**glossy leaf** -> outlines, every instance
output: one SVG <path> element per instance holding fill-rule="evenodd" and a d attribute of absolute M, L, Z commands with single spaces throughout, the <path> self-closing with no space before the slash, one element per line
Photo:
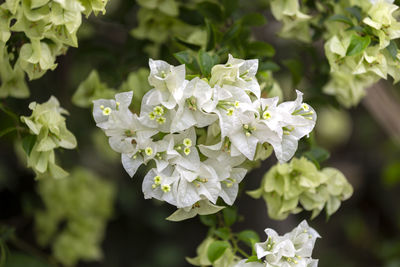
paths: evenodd
<path fill-rule="evenodd" d="M 225 225 L 229 227 L 229 226 L 233 225 L 236 221 L 238 216 L 237 213 L 236 208 L 234 207 L 227 207 L 222 211 Z"/>
<path fill-rule="evenodd" d="M 343 15 L 339 14 L 336 14 L 334 15 L 330 17 L 329 17 L 328 21 L 332 21 L 341 22 L 347 24 L 351 26 L 353 26 L 353 23 L 351 19 Z"/>
<path fill-rule="evenodd" d="M 251 55 L 260 56 L 260 57 L 263 56 L 270 57 L 274 56 L 275 52 L 275 50 L 273 46 L 267 43 L 259 41 L 257 41 L 249 44 L 248 47 L 249 52 Z"/>
<path fill-rule="evenodd" d="M 346 54 L 348 56 L 352 56 L 357 55 L 364 51 L 368 46 L 370 44 L 371 40 L 370 36 L 366 35 L 367 36 L 352 35 L 350 43 L 347 49 Z"/>
<path fill-rule="evenodd" d="M 212 263 L 214 262 L 222 256 L 227 248 L 231 247 L 230 246 L 229 242 L 225 241 L 221 241 L 217 240 L 219 241 L 214 241 L 209 247 L 207 251 L 207 256 L 210 262 Z"/>

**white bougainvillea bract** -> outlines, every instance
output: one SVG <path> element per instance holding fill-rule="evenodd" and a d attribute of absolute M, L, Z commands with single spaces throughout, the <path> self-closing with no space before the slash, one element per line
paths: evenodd
<path fill-rule="evenodd" d="M 230 55 L 227 63 L 213 66 L 209 80 L 197 77 L 187 81 L 185 65 L 173 66 L 161 60 L 150 60 L 150 74 L 148 80 L 153 88 L 142 99 L 140 114 L 132 113 L 129 108 L 132 98 L 132 92 L 118 93 L 113 100 L 100 99 L 94 101 L 93 115 L 98 127 L 102 129 L 109 138 L 109 143 L 112 149 L 120 153 L 123 166 L 131 178 L 141 165 L 154 161 L 156 166 L 148 172 L 143 181 L 142 189 L 146 199 L 154 198 L 170 203 L 191 217 L 196 216 L 195 207 L 202 215 L 201 209 L 218 210 L 213 208 L 218 198 L 222 198 L 226 204 L 232 205 L 238 193 L 238 185 L 246 174 L 247 170 L 240 165 L 245 161 L 254 161 L 257 151 L 266 149 L 268 145 L 272 146 L 278 160 L 283 163 L 292 158 L 297 148 L 298 140 L 310 133 L 316 123 L 316 114 L 312 107 L 302 101 L 302 93 L 297 90 L 297 99 L 278 104 L 279 98 L 262 98 L 259 85 L 255 76 L 258 68 L 258 60 L 244 60 L 234 58 Z"/>

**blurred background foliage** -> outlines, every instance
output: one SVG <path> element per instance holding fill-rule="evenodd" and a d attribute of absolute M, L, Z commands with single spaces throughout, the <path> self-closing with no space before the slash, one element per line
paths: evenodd
<path fill-rule="evenodd" d="M 106 15 L 86 18 L 77 33 L 80 48 L 70 48 L 65 56 L 57 57 L 58 67 L 41 78 L 28 83 L 31 95 L 28 99 L 1 99 L 0 129 L 6 129 L 20 123 L 6 111 L 18 111 L 18 115 L 29 115 L 28 104 L 34 100 L 41 104 L 54 94 L 70 113 L 66 124 L 78 139 L 78 149 L 69 151 L 58 151 L 57 155 L 64 168 L 71 172 L 71 201 L 60 192 L 34 180 L 34 173 L 25 167 L 24 153 L 15 140 L 19 140 L 19 132 L 6 132 L 0 139 L 0 266 L 60 266 L 64 265 L 89 266 L 188 266 L 184 256 L 195 257 L 196 247 L 205 239 L 208 228 L 197 218 L 178 223 L 166 221 L 173 208 L 156 201 L 144 201 L 140 183 L 147 170 L 143 166 L 131 180 L 122 168 L 118 155 L 111 150 L 104 135 L 97 129 L 91 116 L 91 100 L 101 97 L 109 97 L 117 92 L 134 90 L 134 110 L 139 111 L 141 98 L 148 89 L 148 57 L 166 60 L 172 64 L 186 63 L 189 74 L 202 73 L 205 77 L 209 72 L 208 66 L 226 61 L 228 52 L 239 58 L 256 58 L 260 60 L 258 79 L 263 86 L 263 96 L 282 96 L 286 99 L 293 99 L 295 87 L 303 91 L 307 102 L 313 106 L 319 117 L 314 135 L 300 143 L 298 156 L 308 153 L 309 158 L 321 167 L 332 166 L 342 171 L 355 189 L 351 199 L 343 203 L 339 211 L 327 219 L 320 215 L 309 223 L 324 237 L 317 242 L 313 257 L 320 260 L 319 266 L 380 266 L 391 267 L 400 266 L 400 137 L 387 129 L 381 118 L 373 115 L 375 111 L 367 101 L 351 109 L 343 109 L 333 97 L 322 94 L 322 89 L 329 79 L 329 66 L 320 41 L 308 43 L 277 38 L 280 25 L 270 13 L 268 0 L 243 1 L 235 0 L 206 1 L 200 0 L 111 0 L 107 5 Z M 264 174 L 277 161 L 272 157 L 248 174 L 241 186 L 241 193 L 236 202 L 239 215 L 237 223 L 232 226 L 235 231 L 253 228 L 261 237 L 266 226 L 283 233 L 291 229 L 301 220 L 310 218 L 310 212 L 291 215 L 284 221 L 275 221 L 268 218 L 265 202 L 248 197 L 244 192 L 258 187 Z M 399 87 L 380 81 L 378 89 L 389 91 L 399 106 Z M 45 237 L 36 231 L 55 231 L 68 237 Z M 104 234 L 95 233 L 91 236 L 85 229 L 105 228 Z M 101 252 L 91 247 L 92 241 L 101 242 Z M 45 208 L 54 210 L 39 222 Z M 95 198 L 93 203 L 79 197 Z M 380 101 L 371 101 L 380 106 L 386 106 Z M 77 165 L 89 170 L 74 170 Z M 58 222 L 46 226 L 50 219 Z M 83 180 L 75 185 L 72 179 Z"/>

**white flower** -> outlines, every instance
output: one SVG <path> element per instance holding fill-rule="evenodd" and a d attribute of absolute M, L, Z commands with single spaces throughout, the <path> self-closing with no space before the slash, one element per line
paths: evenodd
<path fill-rule="evenodd" d="M 176 183 L 174 189 L 176 190 L 177 208 L 183 208 L 190 207 L 202 199 L 207 199 L 214 204 L 216 204 L 217 199 L 221 190 L 221 186 L 218 180 L 218 176 L 213 168 L 205 164 L 200 164 L 199 170 L 194 171 L 188 170 L 178 166 L 174 171 L 179 174 L 180 178 L 179 183 Z"/>
<path fill-rule="evenodd" d="M 302 221 L 298 226 L 288 233 L 283 236 L 279 236 L 273 229 L 267 228 L 265 232 L 269 238 L 264 243 L 255 243 L 255 248 L 258 258 L 261 259 L 265 257 L 265 266 L 273 266 L 302 267 L 317 266 L 318 261 L 311 258 L 312 251 L 315 244 L 316 238 L 320 237 L 318 233 L 313 228 L 309 227 L 306 221 Z"/>
<path fill-rule="evenodd" d="M 134 114 L 128 109 L 132 99 L 132 92 L 126 92 L 117 94 L 116 95 L 115 100 L 106 100 L 102 99 L 93 101 L 94 104 L 93 109 L 93 115 L 98 127 L 103 129 L 106 135 L 109 136 L 109 143 L 112 149 L 120 153 L 130 153 L 135 152 L 136 144 L 141 139 L 147 139 L 157 133 L 157 131 L 148 128 L 142 125 L 139 121 L 136 114 Z"/>
<path fill-rule="evenodd" d="M 185 65 L 176 66 L 176 67 L 169 64 L 164 61 L 160 60 L 154 60 L 150 59 L 149 62 L 150 70 L 150 74 L 148 80 L 150 85 L 155 87 L 158 91 L 168 91 L 172 95 L 177 103 L 182 96 L 182 91 L 185 81 Z M 162 98 L 166 97 L 166 94 Z"/>
<path fill-rule="evenodd" d="M 245 161 L 245 157 L 239 152 L 235 155 L 232 154 L 231 147 L 231 143 L 227 137 L 224 142 L 221 141 L 216 144 L 212 145 L 199 145 L 200 152 L 204 155 L 211 159 L 210 164 L 215 168 L 220 168 L 229 174 L 230 170 L 229 166 L 230 167 L 234 167 L 239 165 Z M 226 177 L 230 176 L 228 175 L 221 175 Z"/>
<path fill-rule="evenodd" d="M 243 88 L 243 90 L 253 93 L 257 98 L 260 98 L 260 87 L 255 77 L 258 67 L 258 60 L 255 59 L 251 60 L 245 60 L 233 58 L 233 56 L 229 54 L 229 57 L 227 63 L 223 65 L 217 65 L 212 68 L 210 84 L 214 86 L 214 85 L 218 85 L 222 87 L 224 84 L 237 86 L 238 87 Z"/>
<path fill-rule="evenodd" d="M 194 127 L 193 127 L 186 130 L 179 134 L 171 134 L 164 137 L 164 140 L 168 142 L 168 148 L 166 152 L 168 158 L 169 164 L 178 165 L 189 170 L 193 170 L 194 171 L 198 169 L 200 165 L 200 158 L 196 146 L 196 133 Z M 192 142 L 190 147 L 186 146 L 184 140 L 188 139 Z"/>
<path fill-rule="evenodd" d="M 174 168 L 170 166 L 166 168 L 161 172 L 159 172 L 155 169 L 151 169 L 146 175 L 143 181 L 142 186 L 142 190 L 144 194 L 144 198 L 147 199 L 154 198 L 160 200 L 165 201 L 173 205 L 177 205 L 176 198 L 176 193 L 173 189 L 173 184 L 178 181 L 179 177 L 173 173 Z"/>
<path fill-rule="evenodd" d="M 151 105 L 148 101 L 150 97 L 160 91 L 156 90 L 152 90 L 143 95 L 139 120 L 141 124 L 145 125 L 146 127 L 154 129 L 163 132 L 168 133 L 170 132 L 171 124 L 176 115 L 175 109 L 170 109 L 166 103 L 158 101 L 151 102 Z"/>
<path fill-rule="evenodd" d="M 196 77 L 187 84 L 183 92 L 183 96 L 178 104 L 179 106 L 176 113 L 171 125 L 171 132 L 178 132 L 186 129 L 192 126 L 195 126 L 200 128 L 205 127 L 211 124 L 219 118 L 214 114 L 210 114 L 203 111 L 205 104 L 212 101 L 213 90 L 208 83 Z"/>
<path fill-rule="evenodd" d="M 256 150 L 258 143 L 262 144 L 266 142 L 273 143 L 280 142 L 280 139 L 277 133 L 273 132 L 268 126 L 264 124 L 257 118 L 256 119 L 256 114 L 252 112 L 247 113 L 242 113 L 237 116 L 237 120 L 239 127 L 232 128 L 230 132 L 229 131 L 227 135 L 232 143 L 232 145 L 250 160 L 253 160 Z"/>
<path fill-rule="evenodd" d="M 247 172 L 247 170 L 242 168 L 233 168 L 230 173 L 229 177 L 221 181 L 221 191 L 219 192 L 219 196 L 223 199 L 225 203 L 232 206 L 237 196 L 239 187 L 239 183 L 242 181 L 245 176 Z"/>
<path fill-rule="evenodd" d="M 302 93 L 296 90 L 297 96 L 296 101 L 285 102 L 280 104 L 277 108 L 281 114 L 282 118 L 281 125 L 283 130 L 282 141 L 279 143 L 271 142 L 270 144 L 274 147 L 274 151 L 276 156 L 280 162 L 285 162 L 292 158 L 294 154 L 297 149 L 298 144 L 298 140 L 307 135 L 311 132 L 315 125 L 316 121 L 316 113 L 311 106 L 302 102 Z"/>
<path fill-rule="evenodd" d="M 132 92 L 116 94 L 115 100 L 102 99 L 94 101 L 93 115 L 97 126 L 102 129 L 109 138 L 109 143 L 112 149 L 120 153 L 122 165 L 131 178 L 142 164 L 155 163 L 155 167 L 148 172 L 144 179 L 142 187 L 145 198 L 154 198 L 173 204 L 179 209 L 168 219 L 177 220 L 193 217 L 197 214 L 210 214 L 223 208 L 214 205 L 220 197 L 231 206 L 237 197 L 239 184 L 247 173 L 246 169 L 239 167 L 246 159 L 252 161 L 257 153 L 257 159 L 261 157 L 258 148 L 273 147 L 279 161 L 285 161 L 292 157 L 297 147 L 298 140 L 309 133 L 315 125 L 316 115 L 311 107 L 302 102 L 302 94 L 297 91 L 297 100 L 278 104 L 278 98 L 260 99 L 260 87 L 255 77 L 259 61 L 235 59 L 230 55 L 227 64 L 214 66 L 210 83 L 205 79 L 195 78 L 190 81 L 185 80 L 185 65 L 174 67 L 163 61 L 157 60 L 149 60 L 150 70 L 149 83 L 155 87 L 143 96 L 139 115 L 132 113 L 129 108 L 132 98 Z M 272 261 L 278 261 L 283 257 L 288 257 L 295 253 L 302 253 L 285 241 L 275 247 L 280 253 L 266 256 Z"/>
<path fill-rule="evenodd" d="M 227 133 L 231 131 L 235 128 L 240 127 L 240 123 L 236 118 L 242 113 L 248 111 L 255 111 L 252 105 L 250 97 L 246 94 L 244 90 L 238 87 L 233 86 L 229 85 L 225 85 L 222 87 L 216 86 L 215 88 L 214 86 L 213 101 L 208 103 L 204 106 L 204 110 L 209 113 L 214 113 L 218 115 L 221 132 L 221 138 L 227 136 Z"/>

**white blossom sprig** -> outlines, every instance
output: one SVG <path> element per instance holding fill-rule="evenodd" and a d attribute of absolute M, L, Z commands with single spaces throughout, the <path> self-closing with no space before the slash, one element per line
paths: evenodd
<path fill-rule="evenodd" d="M 142 187 L 145 198 L 153 198 L 165 201 L 177 207 L 178 211 L 169 217 L 170 220 L 179 220 L 210 212 L 215 212 L 222 207 L 216 206 L 217 198 L 222 198 L 228 205 L 232 205 L 238 193 L 238 185 L 248 171 L 240 165 L 245 161 L 255 161 L 257 146 L 268 144 L 272 146 L 279 161 L 284 162 L 290 159 L 297 149 L 298 140 L 309 134 L 315 125 L 316 114 L 312 107 L 302 102 L 302 93 L 297 91 L 297 100 L 278 104 L 279 98 L 261 98 L 260 87 L 255 76 L 258 66 L 258 61 L 237 59 L 229 55 L 228 63 L 213 66 L 210 79 L 196 77 L 190 81 L 186 79 L 185 65 L 173 66 L 163 61 L 150 59 L 149 63 L 150 67 L 149 84 L 154 87 L 142 99 L 140 114 L 133 114 L 129 108 L 133 92 L 116 93 L 115 100 L 98 99 L 94 101 L 93 115 L 98 127 L 102 129 L 109 138 L 111 148 L 120 153 L 122 163 L 128 174 L 132 177 L 140 166 L 151 161 L 155 162 L 155 167 L 148 172 L 144 179 Z"/>

